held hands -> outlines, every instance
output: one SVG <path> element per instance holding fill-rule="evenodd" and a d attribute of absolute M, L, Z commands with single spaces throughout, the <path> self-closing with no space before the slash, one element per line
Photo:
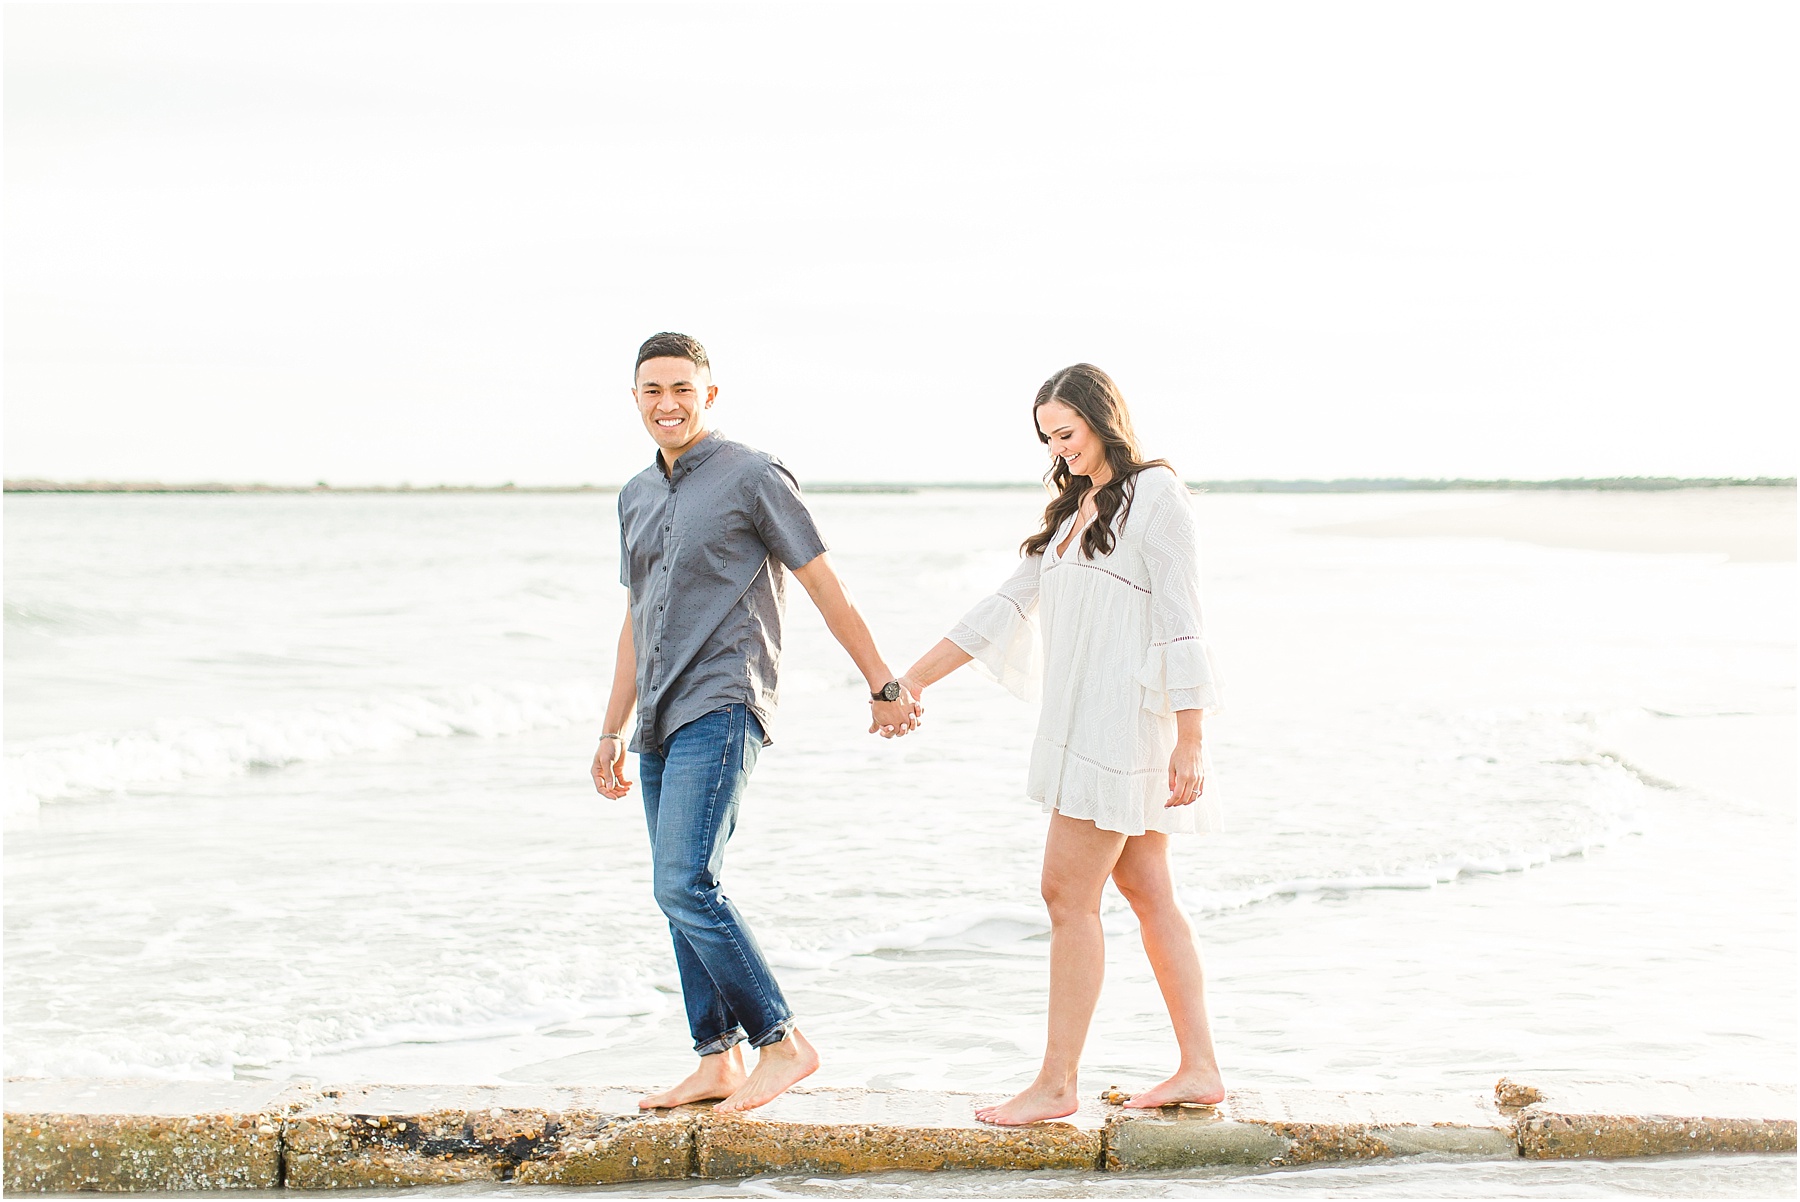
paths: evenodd
<path fill-rule="evenodd" d="M 1201 741 L 1197 733 L 1192 738 L 1180 737 L 1171 755 L 1168 772 L 1170 797 L 1164 804 L 1164 809 L 1192 804 L 1203 793 L 1204 779 Z"/>
<path fill-rule="evenodd" d="M 870 702 L 872 718 L 869 733 L 878 734 L 887 739 L 902 737 L 922 724 L 924 710 L 911 682 L 902 677 L 900 697 L 892 702 L 874 700 Z"/>
<path fill-rule="evenodd" d="M 624 739 L 619 736 L 608 736 L 601 739 L 596 751 L 591 768 L 591 774 L 598 793 L 615 800 L 625 797 L 634 783 L 625 777 L 626 749 Z"/>

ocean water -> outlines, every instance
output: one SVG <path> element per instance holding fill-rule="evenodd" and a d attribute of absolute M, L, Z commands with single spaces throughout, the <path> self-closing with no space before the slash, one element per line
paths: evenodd
<path fill-rule="evenodd" d="M 1630 1197 L 1784 1199 L 1795 1194 L 1796 1168 L 1793 1156 L 1667 1156 L 1614 1162 L 1505 1160 L 1472 1162 L 1423 1158 L 1271 1168 L 1216 1167 L 1157 1173 L 939 1171 L 826 1176 L 766 1174 L 740 1180 L 644 1182 L 595 1187 L 495 1185 L 486 1183 L 356 1191 L 362 1197 L 425 1199 L 610 1197 L 884 1199 L 1021 1198 L 1033 1199 L 1248 1197 L 1439 1199 Z M 289 1191 L 234 1191 L 233 1198 L 271 1200 L 293 1197 Z M 189 1192 L 157 1195 L 210 1202 L 217 1193 Z"/>
<path fill-rule="evenodd" d="M 9 496 L 6 500 L 5 1068 L 8 1075 L 659 1083 L 686 1071 L 689 1048 L 665 929 L 651 903 L 641 808 L 597 797 L 586 778 L 622 605 L 610 495 Z M 1547 547 L 1482 538 L 1369 538 L 1329 532 L 1331 525 L 1503 500 L 1489 495 L 1201 496 L 1209 625 L 1230 693 L 1208 732 L 1228 833 L 1177 841 L 1176 874 L 1199 931 L 1228 1084 L 1352 1089 L 1489 1089 L 1499 1074 L 1791 1082 L 1795 1055 L 1794 800 L 1649 773 L 1622 749 L 1729 715 L 1789 723 L 1794 712 L 1795 564 Z M 729 856 L 727 882 L 768 949 L 824 1062 L 817 1083 L 1004 1091 L 1028 1081 L 1041 1051 L 1047 928 L 1035 888 L 1045 818 L 1021 794 L 1033 711 L 970 672 L 931 690 L 924 730 L 891 744 L 867 736 L 860 680 L 796 589 L 783 667 L 783 704 Z M 898 670 L 1005 575 L 1041 501 L 1032 492 L 942 491 L 814 497 L 835 560 Z M 1149 1083 L 1173 1067 L 1174 1045 L 1127 907 L 1108 894 L 1109 977 L 1086 1056 L 1083 1088 Z"/>

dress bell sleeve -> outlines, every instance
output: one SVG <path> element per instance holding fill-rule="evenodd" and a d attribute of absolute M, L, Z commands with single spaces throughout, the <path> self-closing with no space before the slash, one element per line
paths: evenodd
<path fill-rule="evenodd" d="M 1187 489 L 1177 479 L 1150 498 L 1144 532 L 1143 553 L 1151 585 L 1149 642 L 1136 677 L 1143 690 L 1143 707 L 1152 713 L 1165 714 L 1194 708 L 1210 713 L 1221 708 L 1221 683 L 1202 624 L 1199 583 L 1199 556 L 1197 530 Z"/>
<path fill-rule="evenodd" d="M 977 603 L 945 636 L 972 657 L 980 670 L 1023 700 L 1036 701 L 1042 682 L 1042 660 L 1036 617 L 1039 595 L 1042 554 L 1027 556 L 997 591 Z"/>

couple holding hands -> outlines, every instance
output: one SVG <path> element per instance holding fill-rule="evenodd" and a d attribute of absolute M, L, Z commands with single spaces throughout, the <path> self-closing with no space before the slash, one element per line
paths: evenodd
<path fill-rule="evenodd" d="M 616 799 L 627 795 L 626 751 L 636 752 L 651 843 L 655 900 L 668 920 L 698 1067 L 678 1085 L 640 1100 L 646 1110 L 717 1098 L 719 1111 L 742 1111 L 768 1103 L 819 1066 L 748 925 L 720 885 L 725 848 L 775 708 L 786 572 L 798 579 L 871 688 L 872 733 L 901 738 L 919 725 L 924 690 L 971 660 L 1041 709 L 1026 790 L 1050 814 L 1041 886 L 1052 924 L 1047 1046 L 1037 1078 L 1013 1099 L 976 1110 L 985 1122 L 1015 1126 L 1068 1116 L 1078 1108 L 1077 1066 L 1105 972 L 1100 900 L 1109 876 L 1133 909 L 1181 1051 L 1176 1073 L 1126 1102 L 1133 1107 L 1216 1103 L 1225 1095 L 1209 1028 L 1200 955 L 1170 874 L 1168 835 L 1218 829 L 1217 807 L 1205 794 L 1201 718 L 1219 699 L 1201 623 L 1195 526 L 1187 489 L 1166 462 L 1142 458 L 1124 401 L 1112 379 L 1089 363 L 1065 368 L 1041 385 L 1031 407 L 1037 435 L 1053 455 L 1043 526 L 1023 542 L 1020 566 L 904 674 L 893 674 L 834 569 L 794 479 L 776 458 L 725 438 L 709 422 L 717 391 L 703 346 L 683 334 L 657 333 L 639 348 L 632 395 L 659 453 L 619 494 L 621 580 L 631 595 L 592 777 L 600 794 Z M 740 1042 L 759 1049 L 756 1066 L 746 1072 Z M 627 745 L 625 728 L 635 708 L 639 721 Z"/>

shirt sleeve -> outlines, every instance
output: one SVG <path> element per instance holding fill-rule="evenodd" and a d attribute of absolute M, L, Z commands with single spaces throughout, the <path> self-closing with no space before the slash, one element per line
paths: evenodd
<path fill-rule="evenodd" d="M 1199 556 L 1197 530 L 1187 489 L 1176 479 L 1149 496 L 1143 536 L 1143 553 L 1151 585 L 1150 640 L 1138 672 L 1145 709 L 1160 715 L 1193 708 L 1212 713 L 1221 707 L 1221 683 L 1202 625 L 1199 582 Z"/>
<path fill-rule="evenodd" d="M 624 503 L 624 493 L 621 489 L 616 515 L 619 533 L 619 583 L 629 589 L 631 582 L 631 566 L 629 550 L 626 540 L 625 526 L 623 509 Z"/>
<path fill-rule="evenodd" d="M 1039 597 L 1042 554 L 1026 556 L 998 590 L 976 604 L 945 636 L 973 658 L 979 670 L 1025 701 L 1036 701 L 1042 684 L 1042 656 L 1036 619 Z"/>
<path fill-rule="evenodd" d="M 771 460 L 766 470 L 758 475 L 755 486 L 756 492 L 751 508 L 758 534 L 772 555 L 790 571 L 803 567 L 828 549 L 800 494 L 798 483 L 789 471 L 779 462 Z"/>

